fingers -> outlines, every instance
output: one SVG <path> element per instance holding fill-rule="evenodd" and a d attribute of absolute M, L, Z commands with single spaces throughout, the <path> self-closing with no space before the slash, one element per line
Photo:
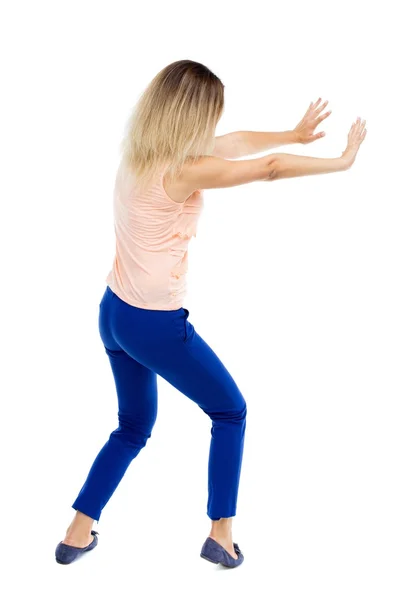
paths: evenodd
<path fill-rule="evenodd" d="M 308 110 L 305 116 L 307 121 L 310 121 L 310 125 L 315 129 L 323 120 L 329 117 L 333 110 L 330 110 L 318 117 L 318 116 L 324 109 L 328 105 L 328 101 L 325 101 L 320 107 L 321 97 L 314 103 L 311 102 Z"/>
<path fill-rule="evenodd" d="M 349 135 L 349 140 L 353 143 L 361 144 L 361 143 L 365 138 L 367 131 L 365 127 L 366 125 L 366 120 L 362 121 L 360 117 L 357 117 L 357 120 L 352 124 Z"/>
<path fill-rule="evenodd" d="M 359 118 L 357 118 L 357 120 L 352 123 L 350 130 L 351 135 L 355 135 L 357 131 L 357 127 L 359 122 Z"/>
<path fill-rule="evenodd" d="M 361 123 L 360 136 L 360 141 L 361 143 L 364 139 L 367 131 L 365 127 L 366 123 L 366 120 L 365 120 Z"/>
<path fill-rule="evenodd" d="M 318 109 L 317 107 L 315 110 L 316 114 L 318 114 L 328 105 L 328 101 L 325 101 L 322 106 Z M 331 112 L 330 110 L 329 112 Z"/>
<path fill-rule="evenodd" d="M 311 102 L 308 109 L 308 112 L 318 112 L 318 113 L 325 108 L 328 103 L 328 101 L 327 101 L 318 109 L 319 103 L 321 102 L 321 98 L 319 98 L 315 103 Z"/>
<path fill-rule="evenodd" d="M 321 132 L 319 133 L 314 135 L 310 140 L 311 141 L 316 141 L 316 140 L 321 138 L 325 136 L 325 132 Z"/>
<path fill-rule="evenodd" d="M 308 109 L 306 114 L 309 116 L 313 113 L 317 115 L 327 106 L 328 102 L 329 101 L 325 101 L 322 106 L 318 109 L 319 103 L 320 103 L 322 99 L 318 97 L 318 99 L 315 103 L 311 102 Z"/>
<path fill-rule="evenodd" d="M 315 120 L 316 122 L 316 126 L 321 123 L 324 119 L 328 118 L 328 116 L 333 112 L 330 110 L 320 117 L 319 117 Z"/>
<path fill-rule="evenodd" d="M 321 115 L 320 114 L 328 104 L 327 100 L 320 105 L 322 99 L 320 96 L 316 102 L 311 102 L 305 116 L 309 126 L 313 125 L 313 130 L 332 113 L 332 109 Z M 362 120 L 358 116 L 356 120 L 352 125 L 348 137 L 351 142 L 357 142 L 361 143 L 364 139 L 367 133 L 366 126 L 366 120 Z M 326 134 L 322 132 L 311 137 L 309 141 L 313 141 L 322 137 Z"/>
<path fill-rule="evenodd" d="M 361 121 L 361 117 L 358 117 L 356 121 L 353 124 L 351 128 L 352 133 L 358 137 L 361 137 L 364 131 L 366 131 L 365 127 L 366 123 L 366 120 Z"/>
<path fill-rule="evenodd" d="M 317 98 L 319 99 L 313 104 L 313 110 L 315 110 L 321 101 L 321 98 Z"/>
<path fill-rule="evenodd" d="M 366 123 L 366 120 L 363 121 L 362 122 L 360 117 L 357 117 L 356 121 L 353 123 L 352 127 L 356 129 L 357 131 L 364 128 Z"/>

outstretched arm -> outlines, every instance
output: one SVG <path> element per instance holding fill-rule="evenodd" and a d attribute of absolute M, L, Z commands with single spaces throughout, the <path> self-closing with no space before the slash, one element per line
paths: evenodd
<path fill-rule="evenodd" d="M 347 147 L 338 158 L 321 158 L 280 153 L 271 154 L 255 159 L 232 161 L 210 155 L 205 155 L 196 159 L 186 162 L 179 177 L 182 187 L 183 195 L 187 197 L 195 190 L 232 187 L 258 181 L 274 181 L 280 179 L 348 170 L 353 164 L 360 146 L 366 135 L 366 122 L 358 118 L 349 131 Z"/>
<path fill-rule="evenodd" d="M 279 179 L 318 174 L 323 174 L 346 170 L 350 168 L 353 164 L 361 144 L 366 136 L 366 121 L 358 117 L 351 127 L 348 136 L 348 142 L 346 148 L 339 158 L 323 158 L 293 155 L 284 153 L 274 154 L 270 164 L 271 170 L 268 180 L 272 181 Z"/>
<path fill-rule="evenodd" d="M 303 117 L 294 129 L 280 132 L 237 131 L 221 136 L 215 137 L 215 145 L 212 155 L 224 158 L 240 158 L 244 156 L 252 155 L 285 145 L 296 143 L 306 144 L 316 140 L 324 136 L 324 132 L 314 134 L 314 131 L 321 122 L 330 115 L 331 110 L 320 116 L 319 115 L 328 103 L 327 101 L 320 106 L 321 98 L 314 103 L 311 102 L 308 109 Z"/>
<path fill-rule="evenodd" d="M 237 131 L 221 136 L 215 138 L 215 146 L 212 155 L 222 158 L 234 159 L 255 154 L 284 145 L 290 144 L 298 142 L 295 131 L 288 131 L 281 132 Z"/>

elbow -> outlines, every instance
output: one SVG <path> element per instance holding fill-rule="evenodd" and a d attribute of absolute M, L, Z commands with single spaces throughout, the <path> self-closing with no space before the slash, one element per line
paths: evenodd
<path fill-rule="evenodd" d="M 268 161 L 267 168 L 267 172 L 266 181 L 274 181 L 280 177 L 281 171 L 281 165 L 279 159 L 275 157 L 272 158 L 272 159 Z"/>

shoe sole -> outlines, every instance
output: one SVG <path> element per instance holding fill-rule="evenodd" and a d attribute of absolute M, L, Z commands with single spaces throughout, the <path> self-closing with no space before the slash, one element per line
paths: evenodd
<path fill-rule="evenodd" d="M 219 561 L 212 560 L 212 559 L 206 556 L 201 553 L 200 556 L 201 557 L 210 562 L 214 564 L 221 564 L 223 567 L 228 568 L 235 568 L 241 565 L 242 563 L 237 564 L 239 565 L 226 565 Z"/>

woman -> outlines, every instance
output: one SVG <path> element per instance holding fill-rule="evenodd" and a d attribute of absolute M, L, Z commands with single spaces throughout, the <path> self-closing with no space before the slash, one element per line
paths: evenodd
<path fill-rule="evenodd" d="M 157 375 L 161 376 L 197 404 L 210 417 L 212 426 L 208 471 L 208 495 L 207 514 L 211 521 L 210 532 L 202 547 L 201 557 L 228 567 L 240 566 L 244 558 L 239 546 L 232 540 L 232 518 L 236 515 L 237 499 L 245 436 L 247 405 L 232 377 L 215 353 L 199 335 L 189 320 L 189 311 L 182 306 L 185 297 L 189 239 L 196 234 L 197 224 L 203 205 L 202 189 L 231 187 L 257 181 L 273 181 L 283 178 L 342 171 L 351 167 L 366 133 L 365 123 L 358 119 L 351 128 L 346 149 L 339 158 L 326 159 L 275 153 L 249 160 L 226 160 L 261 152 L 288 143 L 307 143 L 322 137 L 315 129 L 331 112 L 321 113 L 327 104 L 313 103 L 294 130 L 281 133 L 237 132 L 215 138 L 215 130 L 224 108 L 224 84 L 205 65 L 189 60 L 181 60 L 171 64 L 159 72 L 141 96 L 130 117 L 122 145 L 122 154 L 114 189 L 115 256 L 100 305 L 99 330 L 114 376 L 119 406 L 119 425 L 97 455 L 84 484 L 72 506 L 76 512 L 63 541 L 56 547 L 56 561 L 65 565 L 97 545 L 97 533 L 91 528 L 120 482 L 129 465 L 150 438 L 157 412 Z"/>

